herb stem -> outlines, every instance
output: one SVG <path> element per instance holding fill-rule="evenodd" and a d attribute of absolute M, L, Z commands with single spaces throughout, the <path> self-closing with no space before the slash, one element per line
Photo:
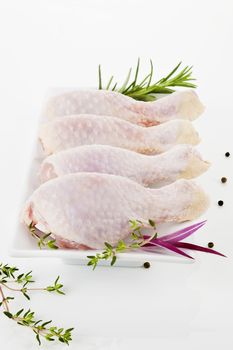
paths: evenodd
<path fill-rule="evenodd" d="M 22 289 L 10 287 L 6 284 L 2 282 L 0 282 L 0 284 L 4 286 L 6 288 L 12 291 L 21 292 L 22 290 Z M 39 291 L 46 290 L 46 288 L 27 288 L 27 291 Z M 15 281 L 10 281 L 13 282 Z"/>
<path fill-rule="evenodd" d="M 1 285 L 0 287 L 0 293 L 2 297 L 2 300 L 3 306 L 5 310 L 5 311 L 9 312 L 9 309 L 8 304 L 3 291 Z"/>
<path fill-rule="evenodd" d="M 101 67 L 99 64 L 98 69 L 99 83 L 99 89 L 102 89 L 102 80 L 101 71 Z"/>

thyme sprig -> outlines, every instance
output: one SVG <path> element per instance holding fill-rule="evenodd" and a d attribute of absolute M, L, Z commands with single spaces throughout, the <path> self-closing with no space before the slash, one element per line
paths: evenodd
<path fill-rule="evenodd" d="M 157 234 L 155 222 L 149 218 L 148 223 L 144 223 L 139 220 L 129 220 L 130 228 L 130 237 L 131 239 L 129 243 L 125 242 L 126 241 L 120 240 L 114 248 L 109 242 L 105 242 L 105 250 L 102 252 L 95 255 L 91 255 L 87 256 L 89 260 L 87 264 L 89 266 L 93 266 L 93 271 L 101 260 L 111 260 L 110 265 L 113 266 L 117 259 L 117 254 L 130 250 L 137 250 L 149 243 L 153 239 L 157 238 Z M 148 226 L 153 229 L 153 234 L 147 239 L 145 239 L 142 232 L 142 228 Z"/>
<path fill-rule="evenodd" d="M 19 270 L 15 267 L 11 267 L 6 264 L 7 265 L 4 265 L 0 264 L 0 285 L 4 286 L 7 289 L 16 292 L 21 292 L 29 301 L 30 299 L 30 295 L 29 297 L 28 292 L 35 290 L 42 290 L 50 292 L 55 292 L 59 294 L 65 294 L 63 290 L 62 289 L 63 285 L 59 283 L 59 280 L 60 276 L 58 276 L 53 284 L 44 288 L 29 288 L 26 286 L 30 283 L 36 282 L 35 281 L 31 279 L 33 278 L 31 272 L 19 274 L 18 276 L 15 276 L 15 272 Z M 16 284 L 23 284 L 22 288 L 17 288 L 9 286 L 10 285 L 8 284 L 13 282 Z"/>
<path fill-rule="evenodd" d="M 54 243 L 56 243 L 56 240 L 54 239 L 49 239 L 49 238 L 52 234 L 51 232 L 43 235 L 39 235 L 36 231 L 35 225 L 31 222 L 28 227 L 31 234 L 38 242 L 37 243 L 40 249 L 47 247 L 51 249 L 58 249 L 58 246 Z"/>
<path fill-rule="evenodd" d="M 52 320 L 44 322 L 41 320 L 36 320 L 34 316 L 35 313 L 29 309 L 24 313 L 24 309 L 20 309 L 17 313 L 14 314 L 6 310 L 4 313 L 9 319 L 16 321 L 20 325 L 31 328 L 36 335 L 36 339 L 41 346 L 41 336 L 48 341 L 55 341 L 56 339 L 63 343 L 69 345 L 69 342 L 72 340 L 71 333 L 74 328 L 71 328 L 64 330 L 64 328 L 59 328 L 55 326 L 45 327 L 49 324 L 51 324 Z"/>
<path fill-rule="evenodd" d="M 36 335 L 36 339 L 41 346 L 41 337 L 49 341 L 53 341 L 58 340 L 63 343 L 68 344 L 72 340 L 71 335 L 73 328 L 66 329 L 55 326 L 51 326 L 52 320 L 44 322 L 44 321 L 35 319 L 35 313 L 29 309 L 26 312 L 23 308 L 15 313 L 11 312 L 9 306 L 9 302 L 15 298 L 11 296 L 5 296 L 4 289 L 9 290 L 12 292 L 17 292 L 22 293 L 29 301 L 30 299 L 29 293 L 36 290 L 41 291 L 54 292 L 60 294 L 65 294 L 62 289 L 63 285 L 59 281 L 59 275 L 56 279 L 54 283 L 46 287 L 40 288 L 29 288 L 27 285 L 34 282 L 31 272 L 26 273 L 22 273 L 16 276 L 18 268 L 14 266 L 12 267 L 7 264 L 6 265 L 0 264 L 0 294 L 1 298 L 0 305 L 3 309 L 3 313 L 9 318 L 14 321 L 18 324 L 30 328 Z M 16 285 L 22 285 L 22 288 L 11 287 L 12 282 Z"/>
<path fill-rule="evenodd" d="M 136 68 L 135 69 L 134 76 L 132 80 L 130 80 L 132 73 L 132 68 L 130 68 L 126 78 L 122 86 L 117 88 L 118 84 L 113 81 L 114 77 L 111 76 L 106 86 L 103 88 L 101 67 L 99 64 L 98 71 L 98 76 L 99 80 L 98 89 L 104 89 L 118 92 L 131 97 L 137 100 L 148 101 L 152 101 L 156 100 L 156 94 L 169 94 L 175 91 L 172 87 L 181 87 L 196 88 L 196 85 L 191 81 L 197 80 L 192 77 L 192 66 L 186 66 L 178 72 L 182 62 L 179 62 L 171 72 L 164 77 L 158 80 L 159 81 L 152 82 L 154 70 L 153 62 L 150 59 L 150 71 L 139 83 L 138 79 L 140 67 L 140 59 L 138 59 Z"/>

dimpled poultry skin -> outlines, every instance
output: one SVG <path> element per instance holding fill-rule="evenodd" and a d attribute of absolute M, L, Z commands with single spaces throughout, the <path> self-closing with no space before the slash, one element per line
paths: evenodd
<path fill-rule="evenodd" d="M 193 146 L 187 145 L 178 145 L 166 152 L 159 155 L 150 156 L 141 154 L 121 148 L 104 145 L 85 145 L 59 152 L 47 157 L 42 163 L 39 174 L 41 182 L 47 181 L 53 178 L 73 173 L 84 172 L 97 172 L 124 176 L 144 185 L 155 184 L 161 182 L 170 183 L 180 178 L 184 178 L 189 179 L 200 175 L 209 168 L 209 163 L 203 160 L 200 154 Z"/>
<path fill-rule="evenodd" d="M 62 94 L 51 98 L 47 103 L 44 114 L 47 118 L 51 119 L 55 117 L 60 117 L 77 114 L 91 114 L 112 116 L 117 117 L 135 124 L 146 126 L 151 126 L 166 122 L 173 119 L 181 119 L 194 120 L 205 110 L 197 95 L 193 90 L 190 90 L 175 92 L 167 96 L 152 102 L 137 101 L 132 98 L 117 92 L 102 90 L 90 89 L 88 90 L 78 90 Z"/>
<path fill-rule="evenodd" d="M 151 217 L 156 223 L 165 222 L 180 222 L 195 219 L 204 212 L 208 205 L 208 200 L 203 190 L 191 180 L 180 180 L 159 189 L 148 189 L 129 179 L 120 176 L 95 173 L 81 173 L 67 175 L 48 181 L 35 190 L 26 203 L 22 214 L 24 222 L 29 226 L 31 222 L 40 230 L 46 233 L 51 232 L 53 237 L 66 247 L 102 249 L 105 241 L 115 246 L 120 239 L 125 239 L 129 234 L 129 220 L 134 219 L 146 221 Z"/>
<path fill-rule="evenodd" d="M 195 145 L 200 141 L 199 137 L 190 121 L 180 119 L 174 120 L 168 122 L 154 127 L 146 128 L 133 124 L 118 118 L 93 115 L 80 115 L 76 116 L 68 116 L 61 118 L 57 118 L 50 122 L 42 123 L 39 132 L 39 138 L 47 155 L 63 150 L 83 145 L 94 144 L 109 145 L 129 149 L 140 153 L 149 154 L 162 153 L 177 144 L 183 144 L 185 143 Z"/>

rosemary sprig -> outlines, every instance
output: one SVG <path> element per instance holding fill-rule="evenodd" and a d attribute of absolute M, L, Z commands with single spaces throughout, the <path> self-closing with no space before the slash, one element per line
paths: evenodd
<path fill-rule="evenodd" d="M 32 279 L 31 271 L 27 273 L 22 273 L 16 276 L 16 272 L 19 271 L 17 267 L 0 264 L 0 294 L 1 298 L 0 305 L 3 309 L 3 313 L 9 318 L 14 321 L 18 324 L 29 328 L 36 334 L 36 338 L 40 346 L 41 344 L 41 337 L 49 341 L 59 340 L 61 342 L 67 344 L 72 340 L 71 335 L 73 328 L 66 329 L 62 328 L 59 328 L 55 326 L 51 326 L 51 320 L 45 322 L 41 320 L 36 320 L 34 312 L 30 310 L 30 309 L 24 312 L 24 309 L 20 309 L 18 312 L 14 313 L 11 312 L 9 306 L 9 302 L 15 298 L 11 296 L 5 297 L 4 289 L 9 290 L 13 292 L 17 292 L 22 293 L 29 301 L 30 298 L 28 293 L 35 290 L 40 291 L 54 292 L 60 294 L 65 294 L 62 289 L 63 285 L 59 283 L 59 275 L 53 284 L 46 287 L 40 288 L 28 288 L 27 285 L 34 282 Z M 23 284 L 22 288 L 18 288 L 10 286 L 9 283 L 19 284 L 19 285 Z"/>
<path fill-rule="evenodd" d="M 37 243 L 40 249 L 47 247 L 51 249 L 58 249 L 58 246 L 54 243 L 56 243 L 56 240 L 54 239 L 49 239 L 49 238 L 52 234 L 51 232 L 43 235 L 39 235 L 36 231 L 35 226 L 32 221 L 28 227 L 30 232 L 32 236 L 38 241 Z"/>
<path fill-rule="evenodd" d="M 92 266 L 94 271 L 100 260 L 111 260 L 110 265 L 113 266 L 117 259 L 117 254 L 124 252 L 128 250 L 135 250 L 139 249 L 149 242 L 157 237 L 156 226 L 154 221 L 149 219 L 148 222 L 149 226 L 153 229 L 153 234 L 147 239 L 145 239 L 141 231 L 141 229 L 146 225 L 139 220 L 129 220 L 130 226 L 130 233 L 131 241 L 128 243 L 122 240 L 117 243 L 116 248 L 107 242 L 105 242 L 105 249 L 102 253 L 98 253 L 95 255 L 90 255 L 86 257 L 90 260 L 87 264 L 88 266 Z"/>
<path fill-rule="evenodd" d="M 179 62 L 175 68 L 166 76 L 162 78 L 155 82 L 152 82 L 154 70 L 153 64 L 150 59 L 150 70 L 148 74 L 138 83 L 138 78 L 140 66 L 140 59 L 138 59 L 137 65 L 135 69 L 134 77 L 131 82 L 130 79 L 132 72 L 132 67 L 129 71 L 125 80 L 123 84 L 120 88 L 116 89 L 117 83 L 113 84 L 113 75 L 109 80 L 105 88 L 103 87 L 102 80 L 101 66 L 99 65 L 98 69 L 99 83 L 99 89 L 103 89 L 115 91 L 119 92 L 123 94 L 131 97 L 137 100 L 148 101 L 152 101 L 156 100 L 156 94 L 167 94 L 171 93 L 175 91 L 172 87 L 181 87 L 196 88 L 196 85 L 191 82 L 195 80 L 192 76 L 192 66 L 185 66 L 179 73 L 178 71 L 180 67 L 182 62 Z"/>

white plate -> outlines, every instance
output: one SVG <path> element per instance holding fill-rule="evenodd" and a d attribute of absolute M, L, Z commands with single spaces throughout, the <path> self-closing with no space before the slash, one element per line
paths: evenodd
<path fill-rule="evenodd" d="M 90 250 L 86 251 L 63 249 L 51 250 L 53 249 L 39 249 L 35 240 L 30 234 L 26 226 L 20 222 L 20 216 L 19 218 L 10 250 L 10 254 L 15 257 L 43 257 L 60 258 L 69 263 L 81 265 L 86 265 L 88 261 L 87 255 L 94 255 L 97 251 Z M 190 263 L 195 261 L 169 252 L 163 249 L 158 249 L 158 253 L 142 252 L 132 252 L 119 254 L 116 262 L 114 266 L 142 266 L 144 262 L 160 261 L 169 262 Z M 25 188 L 22 195 L 21 208 L 23 207 L 25 201 L 39 184 L 37 176 L 39 166 L 43 158 L 43 154 L 42 149 L 38 141 L 36 140 L 31 159 L 31 164 L 27 178 L 25 182 Z M 161 234 L 170 233 L 174 231 L 179 227 L 179 229 L 186 226 L 191 225 L 191 223 L 185 223 L 181 225 L 169 224 L 165 224 L 158 227 L 158 232 Z M 63 89 L 51 89 L 46 96 L 46 100 L 50 96 L 72 90 L 71 88 Z M 102 265 L 109 265 L 109 261 L 104 261 L 99 264 Z M 39 119 L 39 124 L 43 117 L 43 112 Z"/>

